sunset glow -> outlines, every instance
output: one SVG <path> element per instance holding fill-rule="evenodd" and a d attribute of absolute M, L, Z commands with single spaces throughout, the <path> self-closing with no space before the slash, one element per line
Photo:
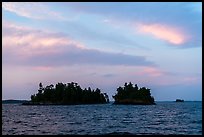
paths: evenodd
<path fill-rule="evenodd" d="M 186 42 L 186 38 L 185 38 L 184 34 L 183 34 L 177 30 L 175 28 L 163 25 L 157 24 L 152 24 L 150 25 L 140 25 L 140 31 L 146 33 L 148 33 L 156 37 L 157 38 L 164 40 L 176 45 L 182 44 Z"/>
<path fill-rule="evenodd" d="M 30 99 L 31 92 L 35 93 L 37 83 L 41 82 L 47 84 L 55 84 L 59 82 L 67 83 L 72 81 L 77 82 L 83 87 L 97 87 L 108 94 L 111 100 L 113 100 L 112 95 L 114 95 L 118 86 L 122 86 L 126 82 L 136 83 L 141 86 L 146 86 L 151 88 L 156 100 L 174 100 L 179 95 L 186 95 L 184 100 L 201 100 L 202 88 L 202 3 L 192 3 L 173 2 L 169 3 L 151 2 L 130 2 L 119 3 L 105 2 L 101 3 L 63 2 L 46 3 L 40 2 L 2 2 L 2 75 L 2 99 Z M 174 89 L 173 91 L 169 87 Z"/>

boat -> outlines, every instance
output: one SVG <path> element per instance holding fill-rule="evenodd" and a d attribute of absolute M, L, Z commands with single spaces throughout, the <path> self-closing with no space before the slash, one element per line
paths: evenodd
<path fill-rule="evenodd" d="M 176 99 L 176 102 L 184 102 L 184 100 L 180 99 Z"/>

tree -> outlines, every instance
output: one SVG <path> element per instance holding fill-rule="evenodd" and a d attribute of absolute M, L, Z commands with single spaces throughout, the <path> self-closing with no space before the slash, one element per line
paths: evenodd
<path fill-rule="evenodd" d="M 31 100 L 32 102 L 45 103 L 64 104 L 81 104 L 100 103 L 107 103 L 109 102 L 108 95 L 106 94 L 102 94 L 100 89 L 98 88 L 95 89 L 97 90 L 91 89 L 89 86 L 88 91 L 85 87 L 85 89 L 82 89 L 78 83 L 71 82 L 71 83 L 64 84 L 62 83 L 57 83 L 55 86 L 51 84 L 52 85 L 46 86 L 44 89 L 42 83 L 39 84 L 38 94 L 31 95 Z"/>
<path fill-rule="evenodd" d="M 109 102 L 109 98 L 107 94 L 105 92 L 104 94 L 106 102 Z"/>
<path fill-rule="evenodd" d="M 38 93 L 41 94 L 42 94 L 43 90 L 43 86 L 41 82 L 39 84 L 39 88 Z"/>
<path fill-rule="evenodd" d="M 135 85 L 135 89 L 134 87 L 135 91 L 138 91 L 138 87 L 136 83 Z"/>
<path fill-rule="evenodd" d="M 113 97 L 115 101 L 114 103 L 117 104 L 123 103 L 124 104 L 155 104 L 154 102 L 154 98 L 151 96 L 150 89 L 149 89 L 145 87 L 143 87 L 138 90 L 138 87 L 136 83 L 134 88 L 133 85 L 130 81 L 129 84 L 125 83 L 124 86 L 124 88 L 120 87 L 117 88 L 117 93 Z"/>

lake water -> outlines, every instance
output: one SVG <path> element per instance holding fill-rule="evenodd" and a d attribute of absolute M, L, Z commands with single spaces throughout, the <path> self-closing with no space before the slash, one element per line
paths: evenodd
<path fill-rule="evenodd" d="M 114 105 L 111 103 L 107 104 L 87 105 L 80 105 L 58 106 L 24 106 L 20 104 L 2 104 L 2 134 L 5 135 L 45 135 L 49 134 L 54 135 L 66 135 L 70 134 L 85 135 L 99 135 L 110 134 L 123 135 L 128 134 L 141 135 L 145 134 L 150 135 L 154 134 L 155 135 L 159 134 L 166 135 L 174 134 L 195 135 L 202 135 L 202 102 L 185 102 L 181 103 L 171 102 L 157 102 L 156 101 L 157 105 L 151 105 L 147 106 L 141 105 Z"/>

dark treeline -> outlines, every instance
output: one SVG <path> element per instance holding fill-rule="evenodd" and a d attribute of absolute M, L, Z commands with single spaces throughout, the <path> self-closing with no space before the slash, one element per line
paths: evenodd
<path fill-rule="evenodd" d="M 89 87 L 87 90 L 87 88 L 83 89 L 76 83 L 74 82 L 73 82 L 65 84 L 61 83 L 57 83 L 54 88 L 53 84 L 43 87 L 42 83 L 39 84 L 39 89 L 37 94 L 31 95 L 31 101 L 22 104 L 27 105 L 32 105 L 51 104 L 61 104 L 65 105 L 74 104 L 93 104 L 108 103 L 109 101 L 108 95 L 105 93 L 101 93 L 101 91 L 98 87 L 94 90 Z M 151 95 L 150 91 L 151 90 L 145 87 L 139 88 L 138 88 L 137 84 L 133 85 L 130 81 L 129 84 L 125 83 L 123 87 L 119 87 L 117 88 L 117 92 L 113 97 L 115 101 L 114 104 L 129 104 L 148 105 L 155 104 L 154 99 Z"/>
<path fill-rule="evenodd" d="M 125 83 L 124 87 L 118 87 L 117 90 L 117 94 L 114 96 L 113 97 L 115 100 L 114 104 L 143 104 L 141 105 L 146 104 L 155 104 L 154 99 L 151 95 L 150 90 L 150 89 L 144 87 L 140 88 L 139 89 L 136 83 L 134 87 L 131 81 L 129 84 Z"/>
<path fill-rule="evenodd" d="M 83 89 L 76 83 L 72 82 L 66 84 L 60 83 L 56 84 L 55 87 L 52 84 L 48 86 L 44 87 L 43 86 L 41 82 L 39 85 L 39 89 L 37 94 L 31 95 L 31 102 L 34 103 L 54 104 L 93 104 L 108 103 L 109 101 L 108 95 L 105 93 L 101 93 L 101 90 L 97 88 L 94 90 L 89 87 L 88 89 Z"/>

